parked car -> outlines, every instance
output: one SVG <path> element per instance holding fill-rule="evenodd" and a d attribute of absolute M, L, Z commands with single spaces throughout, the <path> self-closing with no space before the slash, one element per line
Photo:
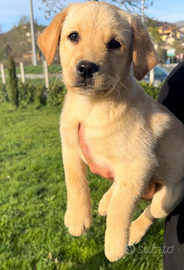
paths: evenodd
<path fill-rule="evenodd" d="M 154 69 L 154 81 L 153 86 L 157 87 L 162 83 L 163 83 L 169 74 L 167 71 L 162 68 L 158 66 L 157 65 Z M 146 81 L 144 82 L 148 83 L 150 82 L 150 72 L 148 72 L 145 77 L 144 77 L 142 81 Z"/>

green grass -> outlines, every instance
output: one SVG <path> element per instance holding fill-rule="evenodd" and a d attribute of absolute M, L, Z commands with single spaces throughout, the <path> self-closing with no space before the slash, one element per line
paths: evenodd
<path fill-rule="evenodd" d="M 36 86 L 45 86 L 45 81 L 44 77 L 43 79 L 30 79 L 26 78 L 26 83 L 30 83 Z M 57 78 L 51 77 L 49 79 L 49 87 L 51 88 L 59 82 L 62 80 L 57 79 L 59 80 L 55 79 Z M 20 78 L 17 79 L 21 82 L 22 82 Z"/>
<path fill-rule="evenodd" d="M 61 66 L 59 65 L 53 64 L 48 66 L 48 71 L 50 75 L 51 75 L 49 79 L 49 84 L 51 88 L 53 84 L 54 84 L 57 79 L 55 77 L 51 77 L 55 74 L 61 74 Z M 39 65 L 35 66 L 29 65 L 31 66 L 24 66 L 24 70 L 25 74 L 42 74 L 44 73 L 43 69 L 43 65 Z M 31 79 L 27 78 L 25 79 L 27 83 L 31 83 L 37 86 L 44 86 L 45 84 L 45 79 Z M 6 83 L 9 83 L 9 79 L 8 70 L 9 69 L 5 68 L 6 79 Z M 16 69 L 16 73 L 19 74 L 20 74 L 20 67 L 17 67 Z M 0 83 L 2 82 L 2 78 L 0 78 Z M 19 81 L 22 81 L 21 78 L 18 78 Z M 1 76 L 1 72 L 0 70 L 0 74 Z"/>
<path fill-rule="evenodd" d="M 25 75 L 26 74 L 40 74 L 44 72 L 43 65 L 31 66 L 32 65 L 28 66 L 24 66 Z M 61 71 L 61 65 L 51 64 L 53 65 L 49 65 L 48 68 L 49 73 L 55 73 Z M 17 67 L 17 73 L 21 74 L 20 73 L 20 69 L 21 68 Z"/>
<path fill-rule="evenodd" d="M 35 86 L 45 86 L 45 81 L 44 77 L 43 79 L 32 79 L 26 78 L 26 81 L 24 82 L 29 83 Z M 49 80 L 49 87 L 51 87 L 51 88 L 59 82 L 60 82 L 60 80 L 53 77 L 50 77 Z M 6 80 L 6 85 L 9 85 L 9 77 L 7 77 Z M 18 80 L 21 84 L 22 82 L 21 78 L 18 78 Z M 1 77 L 0 79 L 0 85 L 1 83 Z"/>
<path fill-rule="evenodd" d="M 30 65 L 28 66 L 24 66 L 24 70 L 25 74 L 42 74 L 44 72 L 43 65 L 38 65 L 36 66 Z M 61 71 L 61 66 L 59 65 L 53 64 L 48 66 L 48 70 L 50 74 L 56 73 Z M 22 73 L 20 71 L 20 67 L 17 67 L 16 70 L 17 74 L 18 74 Z M 5 72 L 5 74 L 8 74 L 8 70 L 6 67 Z"/>
<path fill-rule="evenodd" d="M 119 270 L 123 269 L 130 270 L 159 270 L 163 269 L 162 260 L 162 254 L 159 248 L 163 240 L 164 224 L 164 220 L 157 221 L 139 245 L 135 246 L 135 252 L 131 255 L 125 255 L 125 257 L 117 262 L 113 263 L 108 262 L 104 255 L 104 247 L 105 217 L 100 217 L 97 212 L 98 203 L 100 199 L 109 186 L 109 182 L 99 177 L 89 173 L 88 177 L 90 185 L 93 208 L 93 224 L 86 234 L 78 238 L 72 237 L 68 232 L 64 225 L 63 220 L 66 207 L 66 193 L 60 143 L 59 131 L 59 117 L 61 108 L 45 106 L 38 110 L 31 106 L 24 110 L 23 109 L 13 110 L 9 103 L 5 104 L 0 103 L 0 150 L 0 270 L 55 270 L 59 269 L 66 270 Z M 141 202 L 136 212 L 136 216 L 142 212 L 146 204 L 145 202 Z M 157 247 L 157 252 L 149 253 L 153 247 Z M 145 252 L 141 253 L 143 248 L 145 248 Z"/>

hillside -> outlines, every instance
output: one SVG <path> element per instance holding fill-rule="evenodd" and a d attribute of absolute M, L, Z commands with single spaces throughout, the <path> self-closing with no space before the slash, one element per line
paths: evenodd
<path fill-rule="evenodd" d="M 31 36 L 30 30 L 30 26 L 28 23 L 24 25 L 20 25 L 15 27 L 9 31 L 5 33 L 0 34 L 0 62 L 2 62 L 6 65 L 7 64 L 8 56 L 11 54 L 14 58 L 16 62 L 18 62 L 22 61 L 26 64 L 30 64 L 31 62 L 32 57 Z M 45 27 L 41 26 L 40 26 L 36 24 L 35 27 L 35 33 L 36 39 L 41 32 L 42 32 Z"/>
<path fill-rule="evenodd" d="M 145 19 L 145 23 L 146 27 L 159 27 L 163 26 L 172 27 L 177 27 L 177 23 L 169 23 L 165 21 L 160 21 L 154 20 L 148 17 L 146 18 Z"/>
<path fill-rule="evenodd" d="M 175 23 L 177 24 L 176 25 L 179 27 L 180 27 L 184 26 L 184 21 L 179 21 Z"/>

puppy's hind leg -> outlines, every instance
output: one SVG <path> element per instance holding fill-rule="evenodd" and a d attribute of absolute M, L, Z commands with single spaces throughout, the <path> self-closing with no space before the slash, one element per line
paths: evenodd
<path fill-rule="evenodd" d="M 149 228 L 152 224 L 154 220 L 154 218 L 150 212 L 150 205 L 148 205 L 148 206 L 144 211 L 136 220 L 131 223 L 130 232 L 129 242 L 128 245 L 130 245 L 130 246 L 138 243 L 146 233 Z"/>
<path fill-rule="evenodd" d="M 112 195 L 114 190 L 115 184 L 116 183 L 113 183 L 109 190 L 105 193 L 100 201 L 98 209 L 98 213 L 102 216 L 108 215 L 107 214 L 108 206 Z"/>
<path fill-rule="evenodd" d="M 184 196 L 184 178 L 175 184 L 176 185 L 171 184 L 163 186 L 161 190 L 154 195 L 150 208 L 150 211 L 154 218 L 159 218 L 164 217 L 171 213 L 175 208 L 182 200 Z M 170 181 L 168 182 L 172 183 L 175 181 Z"/>
<path fill-rule="evenodd" d="M 159 218 L 165 217 L 172 212 L 175 208 L 182 200 L 184 196 L 184 183 L 183 179 L 175 185 L 166 185 L 156 192 L 151 203 L 140 216 L 136 220 L 132 222 L 130 230 L 129 246 L 138 243 L 145 234 L 154 221 L 154 219 Z"/>

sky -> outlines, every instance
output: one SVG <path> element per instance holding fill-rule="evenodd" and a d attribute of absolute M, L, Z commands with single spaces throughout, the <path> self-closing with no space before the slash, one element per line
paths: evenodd
<path fill-rule="evenodd" d="M 29 16 L 29 4 L 30 0 L 0 0 L 0 28 L 1 32 L 6 32 L 10 30 L 13 26 L 17 24 L 22 16 Z M 154 19 L 157 19 L 161 21 L 176 22 L 182 20 L 184 21 L 184 0 L 153 0 L 153 5 L 147 10 L 145 10 L 146 15 Z M 49 25 L 49 20 L 44 19 L 44 10 L 39 10 L 42 0 L 32 0 L 33 6 L 34 18 L 37 19 L 38 23 L 45 25 Z M 64 2 L 63 0 L 60 2 Z M 72 1 L 68 1 L 68 3 L 70 2 Z"/>

